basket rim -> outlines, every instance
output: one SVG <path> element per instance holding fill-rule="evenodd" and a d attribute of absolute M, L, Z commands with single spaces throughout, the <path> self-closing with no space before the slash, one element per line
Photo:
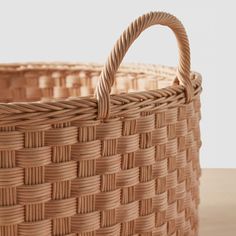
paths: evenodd
<path fill-rule="evenodd" d="M 81 114 L 81 119 L 85 119 L 89 116 L 95 119 L 97 115 L 95 114 L 98 106 L 98 102 L 94 96 L 85 96 L 81 97 L 69 97 L 65 99 L 56 99 L 48 101 L 15 102 L 4 103 L 0 102 L 0 120 L 6 118 L 4 115 L 31 113 L 53 113 L 56 115 L 64 110 L 69 112 L 74 115 L 77 114 Z M 163 109 L 172 106 L 180 105 L 186 103 L 185 92 L 185 87 L 182 85 L 176 85 L 174 86 L 169 86 L 152 90 L 137 91 L 110 95 L 111 109 L 111 117 L 114 117 L 118 115 L 117 106 L 120 106 L 120 110 L 127 109 L 124 107 L 133 105 L 133 109 L 141 106 L 146 107 L 151 100 L 158 104 L 158 109 Z M 21 72 L 23 73 L 37 70 L 48 71 L 52 70 L 52 72 L 59 71 L 67 71 L 88 70 L 101 71 L 103 65 L 96 63 L 67 63 L 59 62 L 47 63 L 36 62 L 32 63 L 6 63 L 0 64 L 0 73 L 8 73 Z M 132 63 L 127 64 L 122 64 L 118 72 L 127 73 L 142 73 L 145 75 L 154 75 L 158 73 L 162 73 L 171 75 L 175 75 L 176 71 L 175 67 L 166 66 L 154 64 Z M 191 78 L 194 90 L 194 97 L 198 95 L 201 91 L 201 86 L 202 78 L 199 73 L 191 71 Z"/>

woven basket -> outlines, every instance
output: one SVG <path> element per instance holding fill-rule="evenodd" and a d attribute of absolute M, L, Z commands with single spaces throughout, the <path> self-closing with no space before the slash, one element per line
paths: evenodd
<path fill-rule="evenodd" d="M 201 145 L 199 128 L 200 108 L 201 77 L 198 73 L 190 72 L 190 56 L 188 39 L 181 22 L 171 15 L 163 12 L 145 14 L 133 22 L 116 43 L 104 67 L 94 64 L 14 64 L 0 65 L 0 213 L 0 236 L 47 236 L 51 235 L 84 236 L 114 236 L 119 235 L 162 236 L 196 236 L 198 231 L 199 178 L 200 174 L 199 159 L 199 149 Z M 165 25 L 172 29 L 176 36 L 179 48 L 179 69 L 153 65 L 128 65 L 118 68 L 129 47 L 142 31 L 155 24 Z"/>

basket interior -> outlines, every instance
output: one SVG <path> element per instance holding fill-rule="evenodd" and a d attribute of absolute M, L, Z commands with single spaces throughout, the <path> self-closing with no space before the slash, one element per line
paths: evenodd
<path fill-rule="evenodd" d="M 71 97 L 76 97 L 93 96 L 95 91 L 96 86 L 102 67 L 99 65 L 86 65 L 78 64 L 74 65 L 64 64 L 20 64 L 15 65 L 0 65 L 0 102 L 4 103 L 19 102 L 50 101 L 65 99 Z M 173 81 L 175 78 L 175 69 L 155 65 L 147 67 L 143 65 L 131 65 L 127 66 L 122 66 L 116 74 L 115 82 L 112 88 L 111 94 L 116 94 L 147 90 L 158 89 L 172 85 Z"/>

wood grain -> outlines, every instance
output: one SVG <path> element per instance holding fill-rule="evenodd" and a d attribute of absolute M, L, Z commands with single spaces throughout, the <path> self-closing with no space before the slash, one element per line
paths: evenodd
<path fill-rule="evenodd" d="M 200 216 L 200 232 L 199 236 L 236 236 L 236 169 L 203 169 L 201 180 L 201 193 Z"/>

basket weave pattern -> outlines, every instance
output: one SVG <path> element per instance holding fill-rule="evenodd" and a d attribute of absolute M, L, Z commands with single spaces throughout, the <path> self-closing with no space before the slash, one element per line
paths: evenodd
<path fill-rule="evenodd" d="M 200 108 L 201 77 L 198 73 L 188 72 L 192 90 L 187 92 L 184 85 L 175 82 L 176 74 L 183 75 L 180 70 L 161 66 L 133 65 L 121 67 L 110 84 L 95 86 L 107 80 L 112 72 L 111 68 L 115 70 L 119 67 L 119 61 L 116 66 L 109 68 L 100 73 L 102 67 L 98 65 L 79 65 L 41 64 L 0 66 L 0 82 L 1 86 L 0 105 L 0 236 L 45 236 L 56 235 L 79 236 L 112 235 L 173 236 L 198 235 L 199 178 L 200 174 L 199 157 L 199 149 L 201 145 L 199 128 Z M 106 108 L 100 97 L 109 85 L 111 94 Z M 95 93 L 97 98 L 89 95 Z M 76 96 L 81 98 L 70 98 Z"/>

